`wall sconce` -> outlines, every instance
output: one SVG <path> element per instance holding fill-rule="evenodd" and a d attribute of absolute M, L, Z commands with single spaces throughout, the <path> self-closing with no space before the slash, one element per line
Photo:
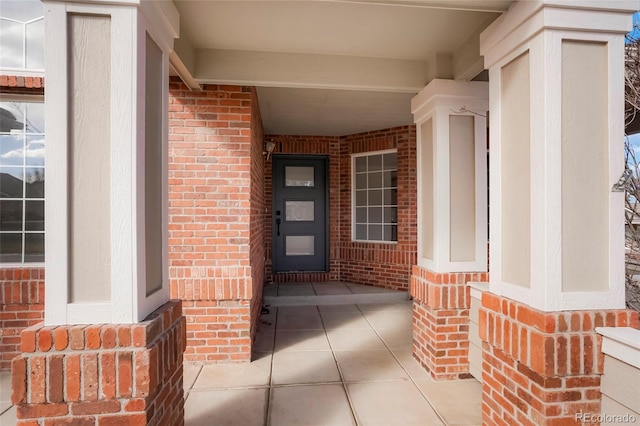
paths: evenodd
<path fill-rule="evenodd" d="M 266 154 L 266 161 L 269 161 L 270 157 L 273 152 L 275 148 L 275 142 L 272 140 L 270 140 L 265 143 L 265 147 L 266 151 L 262 153 L 265 154 Z"/>

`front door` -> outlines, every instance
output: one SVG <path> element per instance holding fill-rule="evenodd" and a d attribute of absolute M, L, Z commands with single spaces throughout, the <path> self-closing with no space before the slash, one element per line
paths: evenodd
<path fill-rule="evenodd" d="M 328 271 L 328 251 L 327 247 L 328 235 L 327 219 L 328 215 L 328 184 L 327 180 L 328 158 L 323 156 L 302 156 L 274 155 L 273 163 L 273 272 L 287 272 L 298 271 L 311 272 Z"/>

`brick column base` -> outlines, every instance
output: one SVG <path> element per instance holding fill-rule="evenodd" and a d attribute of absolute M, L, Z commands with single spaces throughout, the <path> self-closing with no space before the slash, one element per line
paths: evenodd
<path fill-rule="evenodd" d="M 411 280 L 411 295 L 414 301 L 413 306 L 413 355 L 435 380 L 448 380 L 470 377 L 468 356 L 469 348 L 469 319 L 470 297 L 469 282 L 487 282 L 488 273 L 436 273 L 418 266 L 413 266 Z"/>
<path fill-rule="evenodd" d="M 621 310 L 542 312 L 515 301 L 486 292 L 482 295 L 482 305 L 479 312 L 479 331 L 483 344 L 483 384 L 482 407 L 484 425 L 509 425 L 518 424 L 527 426 L 583 424 L 575 419 L 578 412 L 595 414 L 600 414 L 600 377 L 603 371 L 604 356 L 601 351 L 601 337 L 595 331 L 596 327 L 628 326 L 638 328 L 638 312 Z"/>
<path fill-rule="evenodd" d="M 184 425 L 183 372 L 182 362 L 185 345 L 185 320 L 182 314 L 180 301 L 171 301 L 162 306 L 141 323 L 122 325 L 107 324 L 101 325 L 44 327 L 42 323 L 25 329 L 21 336 L 22 354 L 12 361 L 12 401 L 17 407 L 18 426 L 79 425 L 117 426 L 138 425 Z"/>
<path fill-rule="evenodd" d="M 11 367 L 11 360 L 20 354 L 20 334 L 23 329 L 41 322 L 44 318 L 44 268 L 0 268 L 0 371 L 5 370 L 9 371 Z"/>

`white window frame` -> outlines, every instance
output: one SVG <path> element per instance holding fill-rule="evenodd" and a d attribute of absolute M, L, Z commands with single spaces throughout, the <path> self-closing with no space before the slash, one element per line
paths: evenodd
<path fill-rule="evenodd" d="M 22 236 L 22 251 L 21 255 L 23 260 L 20 262 L 4 262 L 0 261 L 0 268 L 22 268 L 26 267 L 41 268 L 45 266 L 45 262 L 24 262 L 24 248 L 26 229 L 25 231 L 26 210 L 24 207 L 25 200 L 27 200 L 26 193 L 23 193 L 23 197 L 18 199 L 5 199 L 18 201 L 19 200 L 23 202 L 22 225 L 22 230 L 19 232 Z M 2 102 L 36 103 L 41 103 L 44 105 L 44 95 L 24 95 L 2 94 Z M 35 198 L 34 201 L 44 201 L 46 210 L 46 193 L 45 196 L 41 198 Z M 45 221 L 45 228 L 43 231 L 31 232 L 32 233 L 41 233 L 46 236 L 46 219 Z M 47 167 L 45 163 L 44 169 L 46 174 Z M 46 135 L 43 130 L 42 134 L 46 139 Z M 23 157 L 23 168 L 25 168 L 24 159 Z M 36 133 L 33 135 L 38 135 L 41 133 Z M 46 259 L 46 249 L 44 255 Z"/>
<path fill-rule="evenodd" d="M 352 242 L 374 243 L 381 244 L 398 244 L 398 241 L 377 240 L 363 239 L 356 239 L 356 171 L 355 167 L 356 159 L 362 157 L 367 157 L 377 155 L 391 154 L 392 153 L 396 154 L 396 172 L 398 171 L 397 160 L 397 148 L 384 150 L 372 151 L 351 154 L 351 168 L 350 172 L 351 178 L 351 238 Z M 383 210 L 383 219 L 384 217 L 384 210 L 385 206 L 383 200 L 383 204 L 381 207 Z M 398 209 L 398 203 L 394 206 Z M 396 221 L 395 225 L 398 226 L 398 222 Z M 383 228 L 386 223 L 383 222 Z M 384 227 L 383 229 L 383 237 L 384 235 Z M 383 186 L 382 190 L 386 189 Z M 396 183 L 396 190 L 398 188 Z M 367 209 L 369 206 L 367 202 Z"/>
<path fill-rule="evenodd" d="M 11 18 L 0 16 L 0 20 L 4 20 L 10 22 L 22 25 L 22 48 L 21 52 L 22 56 L 22 67 L 0 67 L 3 73 L 20 76 L 26 75 L 39 77 L 44 76 L 44 68 L 27 68 L 26 64 L 27 62 L 27 26 L 41 20 L 44 21 L 44 7 L 43 5 L 42 16 L 25 21 L 21 21 Z M 42 42 L 44 45 L 44 36 Z M 2 0 L 0 0 L 1 4 Z"/>

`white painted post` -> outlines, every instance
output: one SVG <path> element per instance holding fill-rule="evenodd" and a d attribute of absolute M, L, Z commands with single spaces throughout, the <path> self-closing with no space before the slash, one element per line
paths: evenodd
<path fill-rule="evenodd" d="M 46 73 L 45 106 L 48 147 L 46 154 L 48 169 L 46 183 L 46 282 L 45 325 L 137 322 L 168 300 L 167 239 L 167 219 L 168 57 L 178 33 L 179 16 L 172 2 L 138 1 L 77 1 L 61 2 L 45 0 L 45 63 Z M 149 176 L 158 180 L 157 186 L 144 180 Z M 153 216 L 154 209 L 162 212 Z M 162 235 L 154 239 L 154 233 Z"/>
<path fill-rule="evenodd" d="M 468 82 L 434 79 L 412 100 L 412 111 L 417 128 L 418 230 L 418 265 L 438 273 L 451 272 L 487 272 L 487 164 L 486 115 L 488 108 L 488 84 L 483 82 Z"/>
<path fill-rule="evenodd" d="M 637 7 L 637 0 L 606 2 L 545 0 L 518 2 L 481 34 L 480 49 L 490 76 L 491 139 L 490 170 L 491 223 L 490 250 L 491 291 L 544 311 L 624 308 L 624 248 L 623 193 L 611 191 L 623 172 L 623 100 L 624 34 L 631 29 L 631 14 Z"/>

